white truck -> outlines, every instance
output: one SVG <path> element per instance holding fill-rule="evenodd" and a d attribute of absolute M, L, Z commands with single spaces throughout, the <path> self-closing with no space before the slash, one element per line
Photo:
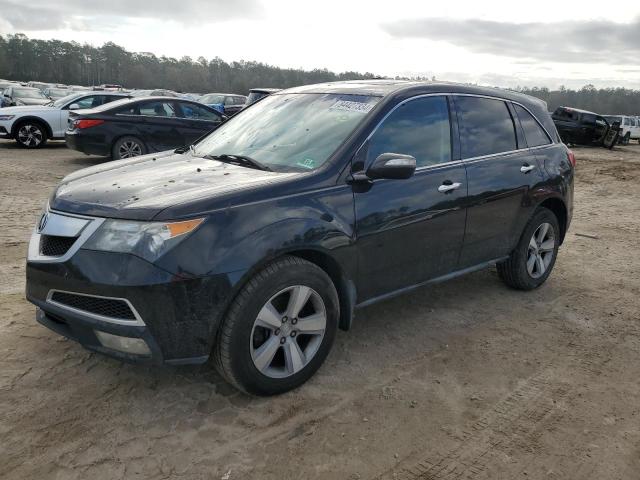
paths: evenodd
<path fill-rule="evenodd" d="M 619 143 L 624 145 L 628 144 L 630 140 L 637 140 L 640 144 L 640 117 L 621 115 L 608 115 L 604 117 L 610 124 L 614 121 L 620 121 L 621 131 L 619 135 Z"/>

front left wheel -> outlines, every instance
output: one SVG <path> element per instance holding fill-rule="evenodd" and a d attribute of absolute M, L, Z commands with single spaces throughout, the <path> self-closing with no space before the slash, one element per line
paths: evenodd
<path fill-rule="evenodd" d="M 41 123 L 33 121 L 24 121 L 17 126 L 15 135 L 15 139 L 20 147 L 32 149 L 41 147 L 45 145 L 47 141 L 47 131 Z"/>
<path fill-rule="evenodd" d="M 271 395 L 283 393 L 297 387 L 309 379 L 323 363 L 330 350 L 337 330 L 339 311 L 338 295 L 331 279 L 319 266 L 297 257 L 286 256 L 271 263 L 249 280 L 233 302 L 219 330 L 214 353 L 216 368 L 231 384 L 248 393 L 258 395 Z"/>

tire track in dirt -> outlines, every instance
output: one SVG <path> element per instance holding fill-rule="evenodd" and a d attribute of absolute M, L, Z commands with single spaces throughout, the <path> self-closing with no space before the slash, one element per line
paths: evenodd
<path fill-rule="evenodd" d="M 405 461 L 376 478 L 380 480 L 390 478 L 398 480 L 473 480 L 484 478 L 495 478 L 494 466 L 502 467 L 500 474 L 507 470 L 513 477 L 527 475 L 526 466 L 515 463 L 510 465 L 504 461 L 524 449 L 535 456 L 540 446 L 539 440 L 546 433 L 554 430 L 565 418 L 564 404 L 571 398 L 572 390 L 571 385 L 561 379 L 584 375 L 592 379 L 602 374 L 603 368 L 611 357 L 612 344 L 603 351 L 595 351 L 587 346 L 571 343 L 566 357 L 556 358 L 553 365 L 530 377 L 494 406 L 479 419 L 454 436 L 455 441 L 452 447 L 440 452 L 431 452 L 417 461 Z M 544 478 L 573 478 L 569 472 L 559 477 L 557 472 L 547 471 Z M 583 465 L 580 471 L 588 470 L 588 465 Z"/>

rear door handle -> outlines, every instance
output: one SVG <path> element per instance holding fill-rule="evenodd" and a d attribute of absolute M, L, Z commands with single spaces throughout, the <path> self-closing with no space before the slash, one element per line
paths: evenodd
<path fill-rule="evenodd" d="M 438 187 L 438 191 L 442 193 L 446 193 L 457 189 L 461 186 L 461 183 L 445 183 Z"/>
<path fill-rule="evenodd" d="M 527 173 L 535 169 L 536 168 L 534 165 L 530 165 L 526 164 L 522 166 L 521 165 L 520 171 L 523 173 Z"/>

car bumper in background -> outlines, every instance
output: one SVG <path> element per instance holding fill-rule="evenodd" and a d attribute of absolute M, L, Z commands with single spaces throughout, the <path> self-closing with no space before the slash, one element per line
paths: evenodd
<path fill-rule="evenodd" d="M 65 141 L 68 148 L 87 154 L 103 156 L 111 156 L 110 143 L 106 141 L 102 135 L 96 135 L 98 136 L 83 134 L 79 134 L 74 131 L 67 131 L 65 134 Z"/>

